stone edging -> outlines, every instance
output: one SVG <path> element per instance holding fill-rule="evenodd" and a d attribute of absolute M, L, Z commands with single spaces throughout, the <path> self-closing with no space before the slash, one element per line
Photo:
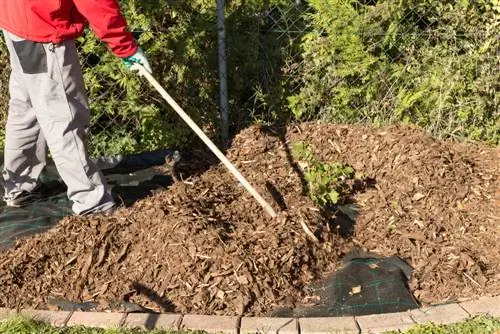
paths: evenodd
<path fill-rule="evenodd" d="M 488 315 L 500 318 L 500 296 L 495 297 L 483 297 L 458 303 L 445 304 L 403 312 L 362 316 L 327 318 L 278 318 L 215 316 L 168 314 L 97 312 L 82 312 L 29 310 L 19 311 L 7 309 L 0 309 L 0 321 L 16 315 L 26 315 L 58 327 L 79 325 L 104 328 L 114 327 L 174 330 L 201 330 L 211 333 L 244 334 L 257 333 L 302 334 L 353 333 L 359 334 L 370 333 L 380 333 L 392 330 L 405 330 L 417 324 L 427 323 L 442 324 L 449 324 L 459 322 L 478 315 Z"/>

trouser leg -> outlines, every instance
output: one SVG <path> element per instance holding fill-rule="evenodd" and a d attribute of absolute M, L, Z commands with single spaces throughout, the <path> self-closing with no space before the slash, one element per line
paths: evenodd
<path fill-rule="evenodd" d="M 5 193 L 5 198 L 16 198 L 22 191 L 31 192 L 37 184 L 39 176 L 46 164 L 47 148 L 44 138 L 37 121 L 27 88 L 23 85 L 23 79 L 15 63 L 12 59 L 14 55 L 11 43 L 7 43 L 11 56 L 12 69 L 9 82 L 10 98 L 5 132 L 6 134 L 4 152 L 4 164 L 2 172 L 4 181 Z"/>
<path fill-rule="evenodd" d="M 103 175 L 89 157 L 86 145 L 86 128 L 90 118 L 87 100 L 81 70 L 75 45 L 73 41 L 67 41 L 55 46 L 51 44 L 34 43 L 26 41 L 11 42 L 17 57 L 13 57 L 17 67 L 23 71 L 24 84 L 28 89 L 29 96 L 40 128 L 44 136 L 58 171 L 68 188 L 68 197 L 73 203 L 73 211 L 78 214 L 107 210 L 115 205 Z"/>

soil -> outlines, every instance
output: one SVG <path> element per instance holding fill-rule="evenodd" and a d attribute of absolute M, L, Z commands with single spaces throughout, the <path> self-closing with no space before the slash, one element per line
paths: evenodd
<path fill-rule="evenodd" d="M 472 143 L 460 143 L 434 139 L 424 132 L 410 127 L 390 127 L 378 128 L 324 124 L 300 124 L 278 132 L 256 126 L 245 129 L 235 137 L 227 153 L 228 157 L 279 213 L 277 219 L 271 219 L 223 166 L 214 162 L 214 158 L 194 152 L 184 157 L 177 169 L 177 181 L 167 189 L 119 210 L 111 216 L 67 217 L 48 232 L 21 240 L 13 247 L 0 255 L 0 307 L 54 308 L 54 300 L 98 303 L 98 309 L 116 308 L 131 303 L 156 311 L 234 315 L 263 315 L 279 307 L 298 305 L 308 300 L 306 286 L 329 275 L 341 266 L 342 257 L 354 247 L 384 256 L 396 255 L 406 260 L 414 269 L 410 287 L 413 294 L 424 305 L 458 300 L 479 295 L 495 295 L 500 293 L 499 200 L 498 149 Z M 345 200 L 358 206 L 358 216 L 353 227 L 339 226 L 335 214 L 319 210 L 309 198 L 300 166 L 289 153 L 291 144 L 300 141 L 310 143 L 320 161 L 350 164 L 363 179 Z M 305 232 L 304 223 L 314 236 Z"/>

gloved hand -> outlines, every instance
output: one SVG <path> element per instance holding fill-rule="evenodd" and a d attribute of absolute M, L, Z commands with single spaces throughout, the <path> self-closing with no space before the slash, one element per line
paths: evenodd
<path fill-rule="evenodd" d="M 150 65 L 142 49 L 142 48 L 139 47 L 134 55 L 124 58 L 123 59 L 124 62 L 126 67 L 130 69 L 134 63 L 138 63 L 144 66 L 146 70 L 148 70 L 152 74 L 152 70 Z"/>

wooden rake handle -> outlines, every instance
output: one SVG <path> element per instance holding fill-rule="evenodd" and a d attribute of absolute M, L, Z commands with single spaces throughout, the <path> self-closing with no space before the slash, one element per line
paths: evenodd
<path fill-rule="evenodd" d="M 255 199 L 272 218 L 276 218 L 277 214 L 271 206 L 252 186 L 237 169 L 226 157 L 208 137 L 165 90 L 152 75 L 152 74 L 141 65 L 136 63 L 131 68 L 132 71 L 138 71 L 140 76 L 144 76 L 149 82 L 161 95 L 167 102 L 179 115 L 200 138 L 226 167 Z"/>

